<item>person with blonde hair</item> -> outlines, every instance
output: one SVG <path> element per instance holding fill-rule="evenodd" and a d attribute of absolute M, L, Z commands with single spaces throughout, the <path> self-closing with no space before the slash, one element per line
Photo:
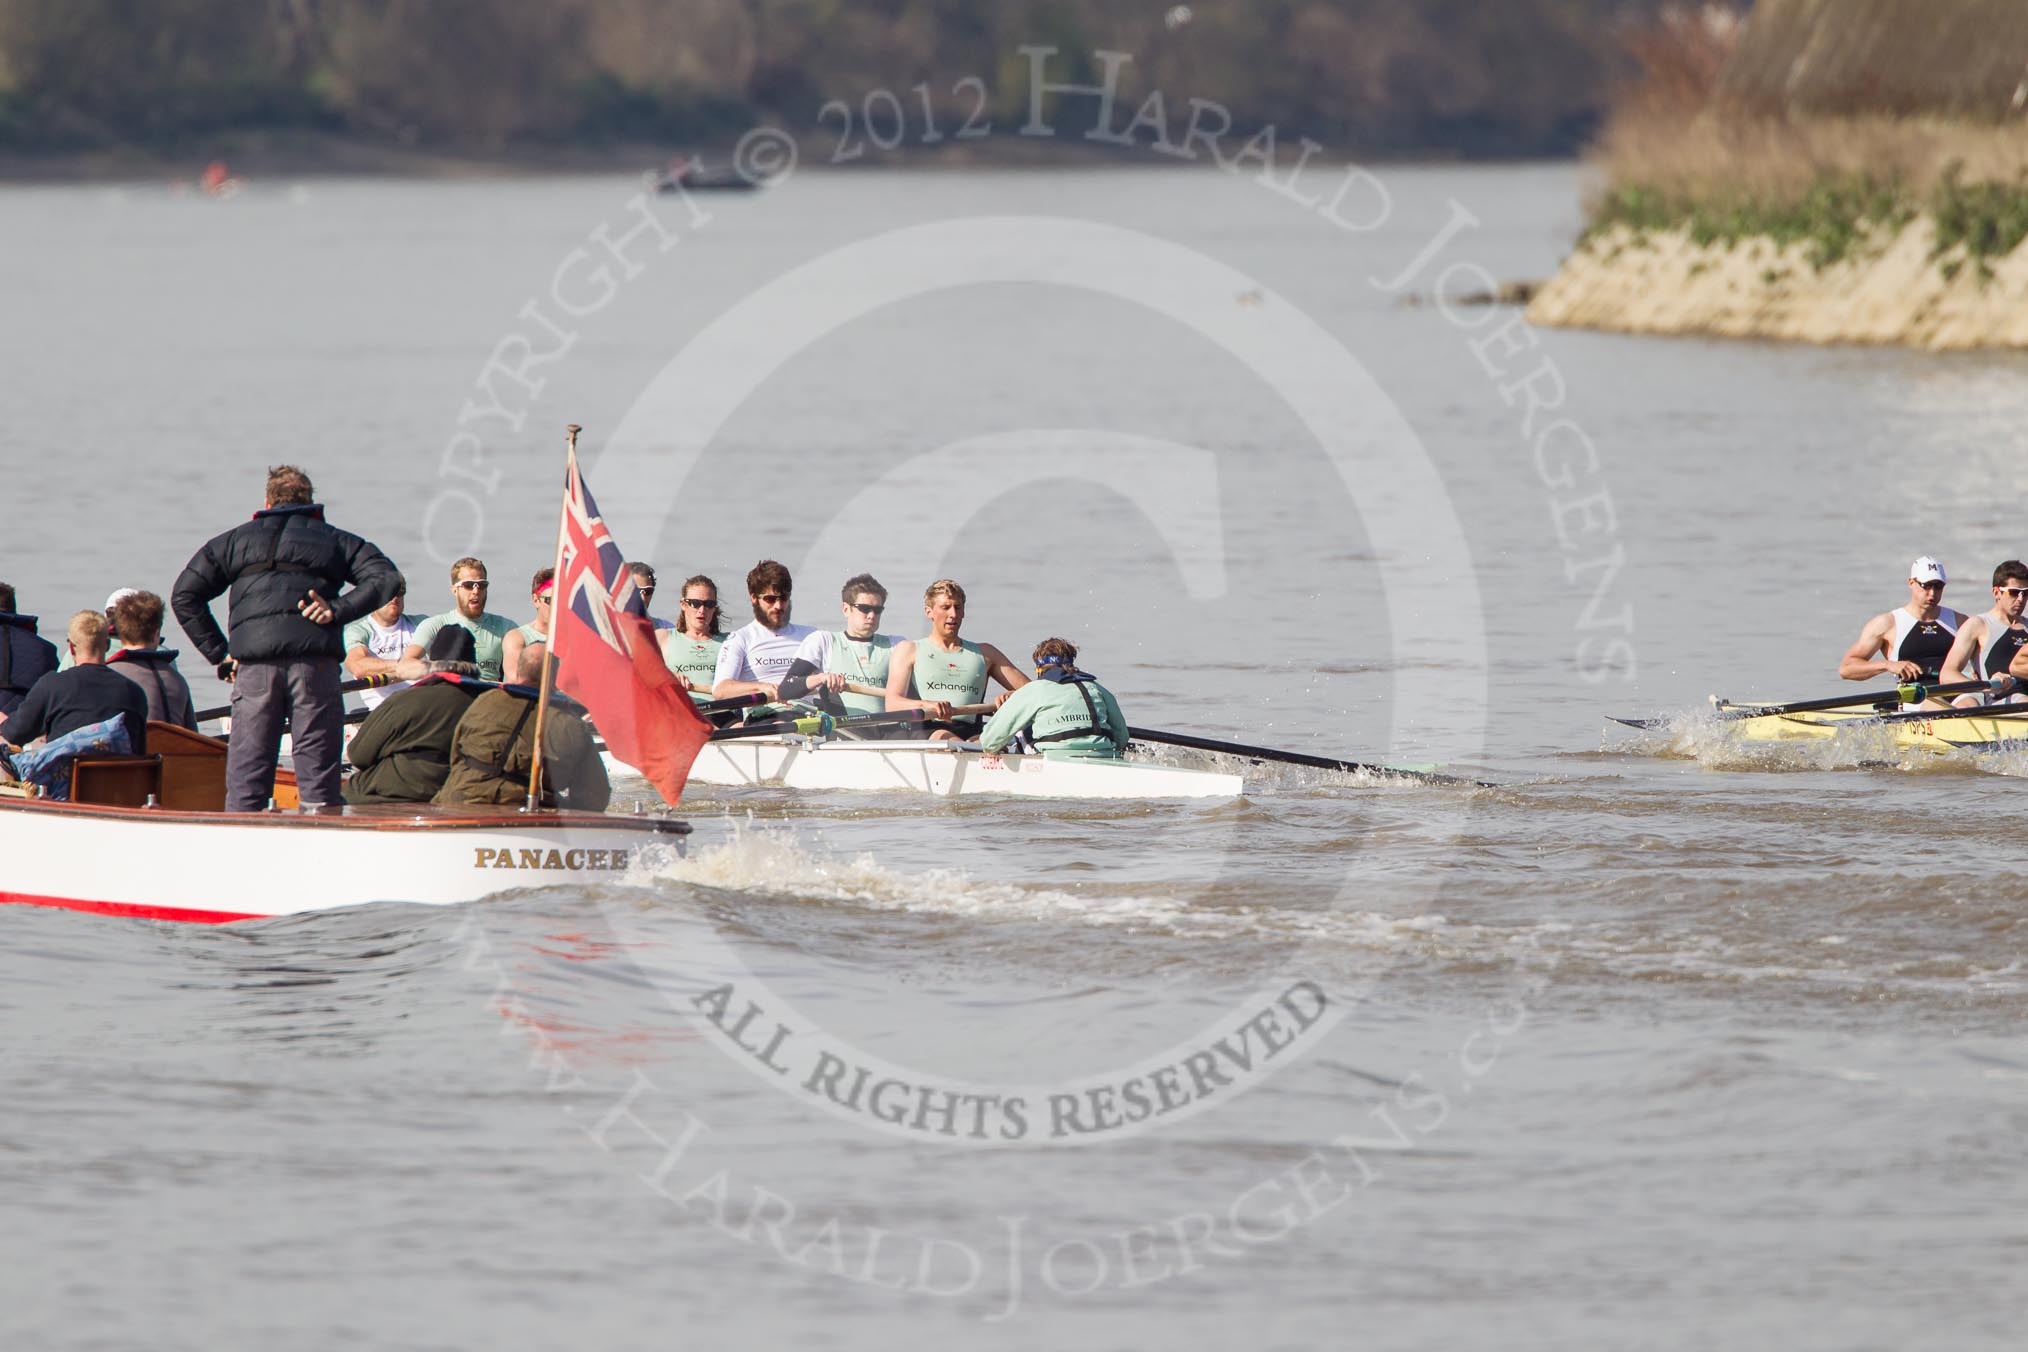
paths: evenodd
<path fill-rule="evenodd" d="M 15 748 L 44 737 L 54 739 L 115 717 L 123 719 L 130 752 L 145 755 L 148 705 L 140 686 L 107 668 L 106 659 L 109 643 L 104 613 L 86 609 L 75 614 L 69 624 L 66 645 L 74 661 L 71 667 L 39 678 L 13 712 L 0 721 L 0 738 Z"/>
<path fill-rule="evenodd" d="M 953 707 L 983 704 L 990 678 L 1007 688 L 993 704 L 996 710 L 1030 679 L 994 645 L 961 639 L 967 594 L 957 582 L 947 578 L 934 581 L 925 592 L 924 611 L 932 632 L 922 640 L 905 640 L 895 645 L 889 664 L 885 701 L 888 711 L 923 709 L 931 721 L 925 724 L 932 739 L 965 740 L 976 734 L 981 724 L 976 716 L 953 717 Z"/>
<path fill-rule="evenodd" d="M 139 589 L 131 587 L 119 587 L 109 594 L 103 607 L 110 639 L 109 658 L 117 654 L 121 646 L 115 615 L 118 604 L 125 599 L 139 594 Z M 60 658 L 59 669 L 67 669 L 73 664 L 67 650 Z"/>

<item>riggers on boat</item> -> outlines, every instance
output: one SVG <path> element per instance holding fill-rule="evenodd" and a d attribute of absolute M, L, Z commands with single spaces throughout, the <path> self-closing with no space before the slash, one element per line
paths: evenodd
<path fill-rule="evenodd" d="M 224 812 L 224 743 L 165 724 L 149 724 L 150 756 L 79 760 L 70 803 L 0 794 L 0 901 L 154 919 L 219 923 L 388 900 L 437 905 L 474 901 L 515 888 L 619 879 L 634 867 L 681 854 L 689 824 L 659 815 L 626 816 L 566 811 L 523 812 L 507 807 L 437 807 L 427 804 L 347 807 L 320 814 Z M 286 778 L 277 784 L 277 804 L 293 807 L 294 797 Z"/>
<path fill-rule="evenodd" d="M 1157 799 L 1228 798 L 1240 795 L 1244 783 L 1239 775 L 1130 761 L 1050 759 L 1040 755 L 990 755 L 973 746 L 945 740 L 869 741 L 789 735 L 716 740 L 702 748 L 690 772 L 690 782 L 720 786 L 770 786 L 804 790 L 903 791 L 949 797 L 982 795 L 1072 799 Z M 606 753 L 608 772 L 620 777 L 636 773 Z"/>
<path fill-rule="evenodd" d="M 1717 713 L 1737 720 L 1725 724 L 1725 735 L 1752 741 L 1814 741 L 1861 734 L 1890 737 L 1896 749 L 1941 752 L 1972 749 L 2006 750 L 2028 747 L 2028 706 L 1995 706 L 1994 711 L 1956 715 L 1944 710 L 1882 714 L 1871 709 L 1825 710 L 1740 716 L 1740 711 L 1756 707 L 1713 698 Z"/>

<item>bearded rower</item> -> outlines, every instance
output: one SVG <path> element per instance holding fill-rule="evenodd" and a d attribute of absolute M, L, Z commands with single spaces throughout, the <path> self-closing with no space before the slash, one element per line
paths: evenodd
<path fill-rule="evenodd" d="M 1839 663 L 1840 678 L 1862 682 L 1884 676 L 1902 682 L 1938 683 L 1965 616 L 1940 604 L 1947 578 L 1942 564 L 1932 556 L 1921 556 L 1912 563 L 1908 584 L 1909 604 L 1872 617 Z"/>
<path fill-rule="evenodd" d="M 966 740 L 976 735 L 981 723 L 977 716 L 952 717 L 952 707 L 983 704 L 990 677 L 1007 689 L 992 704 L 996 711 L 1012 692 L 1027 684 L 1029 678 L 992 644 L 975 644 L 960 638 L 966 599 L 964 589 L 952 579 L 939 579 L 925 591 L 925 614 L 932 631 L 925 639 L 896 643 L 890 664 L 885 703 L 890 712 L 921 708 L 933 722 L 927 725 L 933 739 Z"/>
<path fill-rule="evenodd" d="M 2028 564 L 2009 559 L 1996 567 L 1991 585 L 1995 603 L 1991 610 L 1964 620 L 1941 670 L 1947 679 L 2002 680 L 1989 702 L 2021 698 L 2014 694 L 2010 667 L 2023 643 L 2028 641 L 2028 626 L 2023 623 L 2023 611 L 2028 608 Z M 1960 695 L 1955 702 L 1960 707 L 1977 706 L 1982 696 Z"/>
<path fill-rule="evenodd" d="M 884 694 L 865 694 L 864 689 L 884 691 L 889 682 L 894 651 L 907 640 L 875 632 L 886 607 L 888 591 L 868 573 L 849 578 L 841 590 L 842 631 L 818 630 L 804 638 L 782 685 L 782 693 L 790 699 L 825 692 L 848 717 L 882 713 L 887 707 Z"/>
<path fill-rule="evenodd" d="M 763 559 L 746 577 L 754 620 L 727 637 L 718 654 L 712 690 L 713 699 L 761 693 L 771 702 L 779 698 L 779 685 L 794 662 L 801 641 L 813 632 L 812 626 L 791 623 L 792 579 L 788 569 L 777 561 Z"/>

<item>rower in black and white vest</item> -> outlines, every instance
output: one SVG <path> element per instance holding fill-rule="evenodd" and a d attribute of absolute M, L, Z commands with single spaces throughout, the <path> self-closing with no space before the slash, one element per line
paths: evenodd
<path fill-rule="evenodd" d="M 1947 580 L 1944 567 L 1935 557 L 1924 555 L 1911 563 L 1908 604 L 1872 617 L 1841 661 L 1838 674 L 1846 680 L 1863 681 L 1886 677 L 1903 682 L 1937 684 L 1965 616 L 1940 604 Z"/>
<path fill-rule="evenodd" d="M 905 640 L 896 635 L 875 632 L 887 605 L 888 592 L 872 575 L 863 573 L 846 580 L 841 589 L 842 630 L 816 630 L 804 638 L 780 687 L 784 698 L 816 698 L 833 713 L 850 717 L 883 713 L 886 709 L 885 690 L 888 684 L 894 649 Z"/>
<path fill-rule="evenodd" d="M 2004 683 L 1989 696 L 1970 694 L 1958 696 L 1954 703 L 1960 707 L 1973 707 L 1983 702 L 2015 702 L 2023 698 L 2015 691 L 2010 666 L 2024 642 L 2028 642 L 2028 626 L 2023 623 L 2023 611 L 2028 608 L 2028 564 L 2010 559 L 1995 567 L 1992 583 L 1994 608 L 1965 620 L 1943 665 L 1945 679 L 1996 680 Z"/>

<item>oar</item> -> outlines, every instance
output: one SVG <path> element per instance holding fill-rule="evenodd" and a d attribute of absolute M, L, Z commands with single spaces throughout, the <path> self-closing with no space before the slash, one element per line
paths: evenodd
<path fill-rule="evenodd" d="M 976 717 L 987 717 L 996 712 L 996 705 L 988 703 L 968 705 L 953 705 L 949 713 L 951 718 Z M 847 692 L 868 697 L 883 697 L 886 693 L 885 689 L 847 681 L 842 688 Z"/>
<path fill-rule="evenodd" d="M 717 741 L 786 734 L 823 735 L 824 715 L 810 715 L 794 719 L 783 718 L 769 719 L 714 731 L 708 740 Z M 921 722 L 924 716 L 921 710 L 909 710 L 840 719 L 832 718 L 829 731 L 835 733 L 849 733 L 856 729 L 878 726 L 892 726 Z M 594 738 L 594 748 L 602 753 L 609 750 L 604 741 Z"/>
<path fill-rule="evenodd" d="M 1885 692 L 1874 692 L 1857 696 L 1834 697 L 1776 705 L 1727 707 L 1717 715 L 1720 719 L 1731 720 L 1777 714 L 1845 708 L 1863 705 L 1888 706 L 1919 703 L 1932 697 L 1968 693 L 1984 693 L 1991 690 L 1993 684 L 1987 679 L 1930 685 L 1907 683 Z"/>
<path fill-rule="evenodd" d="M 786 734 L 815 736 L 828 734 L 834 731 L 922 722 L 924 715 L 922 710 L 907 710 L 861 716 L 843 720 L 820 714 L 794 718 L 766 719 L 714 732 L 709 740 L 718 741 Z"/>
<path fill-rule="evenodd" d="M 1132 738 L 1260 760 L 1277 762 L 1343 772 L 1410 779 L 1431 784 L 1468 785 L 1479 787 L 1496 787 L 1488 783 L 1442 774 L 1291 752 L 1188 735 L 1130 726 L 1128 732 Z"/>
<path fill-rule="evenodd" d="M 723 712 L 770 703 L 766 696 L 757 691 L 748 694 L 698 702 L 695 707 L 701 713 Z"/>
<path fill-rule="evenodd" d="M 1928 686 L 1918 683 L 1905 684 L 1890 690 L 1772 705 L 1732 706 L 1720 710 L 1713 716 L 1721 722 L 1773 715 L 1845 708 L 1867 705 L 1890 709 L 1904 703 L 1919 703 L 1931 697 L 1964 693 L 1984 693 L 1992 687 L 1990 682 L 1981 680 Z M 1634 719 L 1611 717 L 1610 721 L 1646 730 L 1671 727 L 1677 720 L 1673 718 Z"/>
<path fill-rule="evenodd" d="M 765 697 L 757 693 L 702 702 L 696 706 L 700 713 L 722 712 L 748 707 L 766 702 Z M 383 674 L 342 683 L 339 688 L 340 695 L 398 682 L 395 676 Z M 193 716 L 195 722 L 210 721 L 230 716 L 231 705 L 198 711 Z M 349 724 L 361 721 L 372 711 L 360 709 L 348 711 L 344 721 Z M 556 696 L 560 704 L 575 705 L 567 697 Z"/>
<path fill-rule="evenodd" d="M 345 682 L 338 687 L 339 694 L 351 693 L 392 683 L 397 679 L 391 675 L 384 673 L 373 676 Z M 231 705 L 194 712 L 193 719 L 198 722 L 215 720 L 229 716 L 232 712 Z"/>
<path fill-rule="evenodd" d="M 1850 721 L 1867 725 L 1949 720 L 1979 717 L 2011 722 L 2028 721 L 2028 705 L 1985 705 L 1935 710 L 1913 710 L 1875 715 L 1871 717 Z"/>

